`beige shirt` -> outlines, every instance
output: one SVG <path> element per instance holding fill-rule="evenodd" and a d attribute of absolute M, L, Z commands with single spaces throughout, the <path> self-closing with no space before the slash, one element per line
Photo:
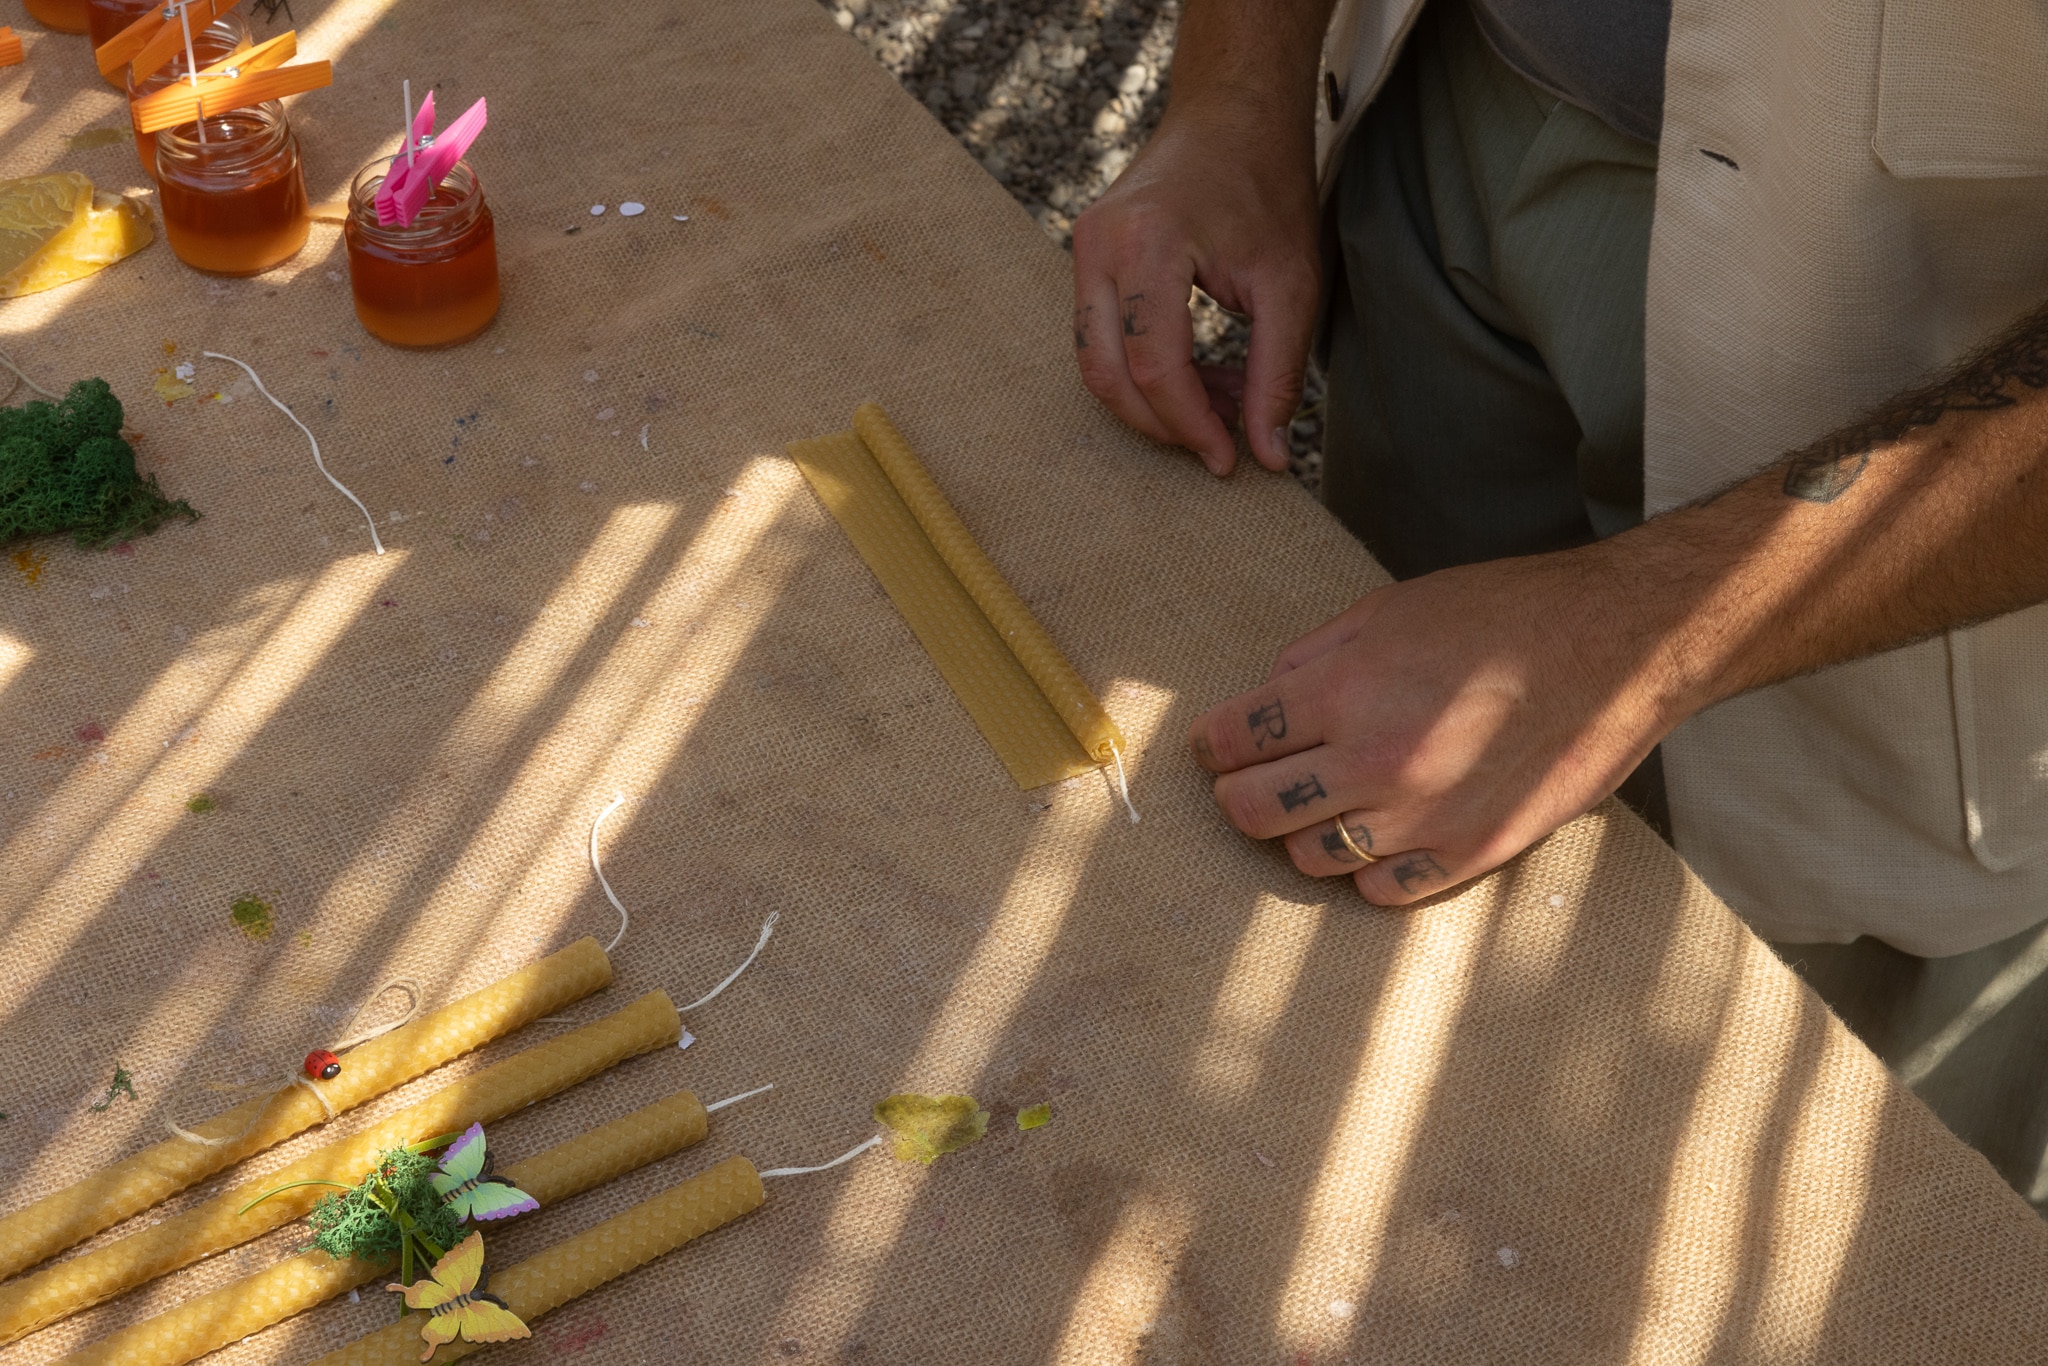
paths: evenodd
<path fill-rule="evenodd" d="M 2048 299 L 2048 4 L 2031 0 L 1675 0 L 1667 65 L 1666 102 L 1648 280 L 1645 510 L 1653 516 L 1735 482 L 1943 369 Z M 1688 721 L 1665 742 L 1666 770 L 1680 849 L 1708 883 L 1768 938 L 1842 942 L 1864 933 L 1927 956 L 1966 952 L 2048 918 L 2048 605 L 1732 699 Z M 1324 53 L 1342 95 L 1338 122 L 1323 109 L 1318 141 L 1326 188 L 1343 141 L 1387 74 L 1419 7 L 1417 0 L 1340 0 Z"/>

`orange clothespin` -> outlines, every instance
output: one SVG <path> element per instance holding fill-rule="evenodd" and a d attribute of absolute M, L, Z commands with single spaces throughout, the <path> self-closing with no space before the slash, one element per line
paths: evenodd
<path fill-rule="evenodd" d="M 173 17 L 164 22 L 131 59 L 135 79 L 139 82 L 155 73 L 184 48 L 186 40 L 185 25 L 181 18 Z M 189 19 L 191 33 L 195 37 L 217 18 L 231 10 L 238 0 L 182 0 Z M 171 14 L 172 5 L 159 13 Z"/>
<path fill-rule="evenodd" d="M 289 32 L 200 70 L 196 83 L 182 79 L 133 103 L 132 118 L 138 133 L 149 134 L 235 109 L 332 84 L 332 62 L 321 60 L 294 66 L 282 65 L 296 55 L 296 32 Z"/>
<path fill-rule="evenodd" d="M 173 0 L 146 12 L 94 51 L 100 73 L 111 78 L 124 66 L 136 62 L 138 79 L 154 73 L 184 42 L 184 19 L 189 18 L 194 34 L 234 7 L 238 0 Z"/>
<path fill-rule="evenodd" d="M 20 38 L 8 26 L 0 25 L 0 66 L 8 66 L 22 63 L 24 59 L 24 49 Z"/>

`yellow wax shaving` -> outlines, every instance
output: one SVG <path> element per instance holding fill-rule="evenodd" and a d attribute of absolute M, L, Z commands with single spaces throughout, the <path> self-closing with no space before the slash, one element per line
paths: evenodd
<path fill-rule="evenodd" d="M 1050 1103 L 1041 1103 L 1018 1112 L 1016 1121 L 1019 1131 L 1028 1131 L 1049 1124 L 1052 1117 Z"/>
<path fill-rule="evenodd" d="M 317 1185 L 297 1186 L 245 1210 L 256 1197 L 287 1183 L 314 1180 L 353 1185 L 385 1149 L 488 1122 L 570 1087 L 628 1057 L 672 1044 L 680 1037 L 680 1017 L 667 995 L 657 989 L 610 1016 L 472 1074 L 367 1129 L 327 1145 L 288 1165 L 109 1244 L 0 1287 L 0 1344 L 199 1259 L 240 1244 L 304 1214 L 325 1192 Z"/>
<path fill-rule="evenodd" d="M 766 1196 L 758 1172 L 746 1158 L 736 1156 L 502 1272 L 487 1267 L 487 1289 L 528 1325 L 559 1306 L 759 1207 Z M 408 1366 L 421 1360 L 421 1314 L 416 1312 L 318 1360 L 313 1366 Z M 457 1341 L 435 1351 L 434 1362 L 453 1360 L 482 1349 L 480 1345 Z"/>
<path fill-rule="evenodd" d="M 0 182 L 0 299 L 19 297 L 81 279 L 141 249 L 153 239 L 152 219 L 139 202 L 108 194 L 95 194 L 90 180 L 80 172 L 72 171 Z"/>
<path fill-rule="evenodd" d="M 203 1137 L 231 1139 L 214 1146 L 175 1138 L 160 1142 L 0 1219 L 0 1277 L 13 1275 L 241 1160 L 325 1120 L 327 1113 L 316 1096 L 298 1085 L 281 1085 L 277 1091 L 189 1127 Z M 611 983 L 611 966 L 594 939 L 585 938 L 484 988 L 348 1052 L 339 1077 L 321 1084 L 329 1103 L 339 1112 L 355 1107 L 531 1021 L 581 999 Z M 1 1303 L 15 1286 L 0 1288 Z"/>
<path fill-rule="evenodd" d="M 391 1261 L 337 1260 L 317 1249 L 290 1258 L 104 1338 L 61 1360 L 65 1366 L 179 1366 L 302 1312 L 330 1298 L 390 1274 Z M 707 1131 L 707 1113 L 694 1095 L 684 1091 L 522 1161 L 498 1173 L 499 1178 L 532 1195 L 545 1208 L 700 1142 Z"/>
<path fill-rule="evenodd" d="M 935 548 L 1096 764 L 1110 764 L 1115 752 L 1125 747 L 1125 740 L 1085 682 L 980 547 L 903 437 L 879 406 L 871 403 L 856 408 L 855 431 L 889 478 Z"/>
<path fill-rule="evenodd" d="M 851 432 L 791 444 L 787 450 L 871 570 L 1016 783 L 1028 789 L 1090 771 L 1094 765 L 1046 697 L 924 533 L 908 506 L 861 440 Z"/>
<path fill-rule="evenodd" d="M 196 391 L 193 386 L 177 378 L 174 372 L 167 370 L 158 371 L 152 388 L 168 407 L 180 399 L 192 396 Z"/>
<path fill-rule="evenodd" d="M 877 1103 L 873 1111 L 874 1119 L 898 1135 L 893 1151 L 897 1159 L 930 1165 L 939 1156 L 966 1146 L 984 1137 L 990 1117 L 972 1097 L 960 1095 L 930 1096 L 900 1092 Z"/>

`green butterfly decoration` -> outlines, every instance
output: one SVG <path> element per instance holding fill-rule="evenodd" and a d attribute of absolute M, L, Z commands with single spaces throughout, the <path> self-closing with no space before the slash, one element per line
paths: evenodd
<path fill-rule="evenodd" d="M 466 1221 L 504 1218 L 539 1208 L 538 1201 L 517 1187 L 489 1175 L 484 1133 L 481 1124 L 474 1124 L 449 1146 L 440 1159 L 441 1170 L 429 1179 L 456 1217 Z"/>

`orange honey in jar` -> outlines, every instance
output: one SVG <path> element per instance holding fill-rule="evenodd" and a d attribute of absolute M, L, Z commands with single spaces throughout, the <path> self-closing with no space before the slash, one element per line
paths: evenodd
<path fill-rule="evenodd" d="M 166 0 L 85 0 L 84 9 L 90 43 L 95 52 L 143 15 L 161 7 Z M 118 71 L 104 74 L 106 80 L 118 87 L 123 84 L 122 73 Z"/>
<path fill-rule="evenodd" d="M 349 214 L 344 231 L 355 310 L 365 329 L 381 340 L 400 347 L 426 348 L 453 345 L 472 339 L 489 325 L 500 307 L 500 289 L 493 217 L 472 167 L 458 160 L 435 188 L 410 225 L 379 224 L 374 200 L 389 163 L 381 160 L 361 170 L 351 188 Z"/>
<path fill-rule="evenodd" d="M 292 257 L 306 242 L 311 222 L 298 145 L 280 104 L 270 101 L 210 116 L 202 122 L 165 129 L 157 134 L 156 178 L 166 238 L 178 259 L 204 272 L 229 276 L 255 275 Z"/>
<path fill-rule="evenodd" d="M 80 34 L 89 32 L 89 22 L 86 0 L 23 0 L 24 6 L 31 17 L 45 27 L 58 32 Z"/>
<path fill-rule="evenodd" d="M 193 56 L 200 70 L 253 45 L 252 35 L 245 21 L 232 11 L 193 35 Z M 186 54 L 182 45 L 163 67 L 138 81 L 131 66 L 123 68 L 126 91 L 131 107 L 138 100 L 166 87 L 187 75 Z M 156 135 L 136 132 L 138 155 L 146 172 L 154 176 L 156 165 Z"/>

